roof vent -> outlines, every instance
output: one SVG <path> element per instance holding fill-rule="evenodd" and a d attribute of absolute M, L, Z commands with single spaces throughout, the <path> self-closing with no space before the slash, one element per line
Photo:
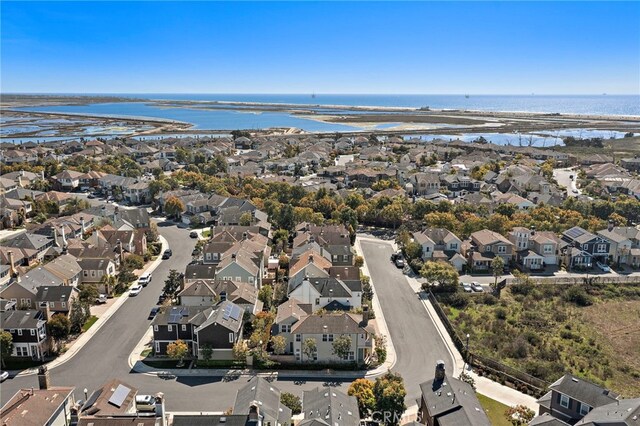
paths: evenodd
<path fill-rule="evenodd" d="M 577 378 L 573 377 L 572 376 L 572 381 L 576 383 L 580 382 L 579 381 Z"/>

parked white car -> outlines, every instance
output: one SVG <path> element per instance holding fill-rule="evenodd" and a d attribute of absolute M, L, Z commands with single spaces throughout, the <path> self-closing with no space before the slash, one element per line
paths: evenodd
<path fill-rule="evenodd" d="M 6 371 L 0 371 L 0 382 L 2 382 L 6 380 L 9 376 L 9 373 Z"/>
<path fill-rule="evenodd" d="M 484 290 L 480 283 L 474 281 L 474 282 L 471 283 L 471 287 L 473 291 L 478 292 L 483 292 Z"/>
<path fill-rule="evenodd" d="M 141 275 L 138 280 L 138 284 L 143 286 L 144 287 L 145 287 L 150 283 L 152 279 L 152 274 L 150 273 L 149 273 Z"/>
<path fill-rule="evenodd" d="M 135 397 L 136 407 L 136 411 L 155 411 L 155 398 L 150 395 L 138 395 Z"/>
<path fill-rule="evenodd" d="M 132 287 L 131 287 L 129 291 L 129 296 L 137 296 L 141 292 L 143 287 L 140 285 L 136 285 Z"/>
<path fill-rule="evenodd" d="M 472 285 L 468 283 L 462 283 L 461 285 L 464 291 L 465 292 L 469 292 L 469 293 L 473 292 Z"/>
<path fill-rule="evenodd" d="M 611 272 L 611 270 L 609 266 L 601 262 L 596 262 L 596 266 L 601 270 L 604 272 Z"/>
<path fill-rule="evenodd" d="M 96 298 L 95 303 L 98 304 L 102 304 L 107 303 L 107 300 L 108 298 L 106 294 L 99 294 Z"/>

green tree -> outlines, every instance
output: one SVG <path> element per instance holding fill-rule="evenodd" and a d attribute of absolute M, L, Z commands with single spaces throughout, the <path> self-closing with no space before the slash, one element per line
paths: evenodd
<path fill-rule="evenodd" d="M 7 331 L 2 331 L 0 334 L 0 360 L 3 368 L 6 368 L 5 361 L 9 356 L 10 357 L 13 351 L 13 339 L 11 333 Z"/>
<path fill-rule="evenodd" d="M 233 356 L 235 360 L 244 362 L 249 352 L 249 348 L 247 344 L 244 340 L 241 340 L 234 344 L 233 348 L 232 349 Z"/>
<path fill-rule="evenodd" d="M 421 276 L 427 279 L 426 286 L 436 286 L 441 291 L 454 292 L 458 290 L 459 278 L 458 272 L 456 270 L 451 264 L 445 262 L 433 261 L 428 261 L 424 263 L 420 273 Z"/>
<path fill-rule="evenodd" d="M 504 271 L 505 264 L 503 259 L 499 256 L 495 256 L 491 263 L 491 267 L 494 278 L 494 282 L 492 286 L 494 292 L 499 296 L 500 290 L 498 287 L 498 277 L 502 275 Z"/>
<path fill-rule="evenodd" d="M 250 226 L 252 222 L 253 218 L 252 214 L 249 212 L 245 212 L 240 216 L 239 220 L 240 226 Z"/>
<path fill-rule="evenodd" d="M 358 402 L 359 413 L 362 419 L 368 418 L 375 409 L 376 407 L 376 400 L 373 392 L 374 384 L 372 381 L 363 378 L 361 379 L 357 379 L 351 383 L 348 389 L 348 395 L 355 396 Z"/>
<path fill-rule="evenodd" d="M 421 258 L 422 254 L 422 247 L 419 243 L 415 242 L 410 242 L 404 246 L 404 253 L 408 260 L 416 259 Z"/>
<path fill-rule="evenodd" d="M 184 279 L 184 275 L 176 270 L 175 269 L 171 269 L 165 282 L 163 290 L 166 295 L 172 298 L 174 298 L 177 293 L 180 289 L 183 283 Z"/>
<path fill-rule="evenodd" d="M 391 372 L 387 372 L 386 374 L 376 379 L 373 391 L 376 401 L 376 411 L 382 413 L 383 419 L 387 425 L 395 425 L 399 424 L 401 418 L 407 407 L 405 404 L 406 391 L 403 379 L 399 374 L 395 374 Z"/>
<path fill-rule="evenodd" d="M 280 402 L 285 406 L 291 409 L 293 415 L 301 414 L 302 410 L 302 404 L 301 399 L 297 396 L 291 393 L 287 392 L 282 392 L 280 398 Z"/>
<path fill-rule="evenodd" d="M 341 359 L 347 359 L 351 350 L 352 340 L 349 335 L 342 335 L 336 338 L 332 344 L 333 350 L 333 354 L 337 356 Z"/>
<path fill-rule="evenodd" d="M 307 360 L 311 360 L 313 358 L 317 351 L 317 344 L 315 339 L 313 338 L 308 338 L 306 339 L 305 339 L 302 345 L 302 350 L 303 354 L 307 356 Z"/>
<path fill-rule="evenodd" d="M 273 241 L 275 246 L 281 245 L 280 246 L 281 249 L 285 249 L 288 245 L 289 235 L 289 231 L 288 231 L 284 229 L 279 229 L 274 232 L 273 237 Z"/>
<path fill-rule="evenodd" d="M 69 317 L 70 323 L 70 332 L 76 334 L 81 332 L 83 326 L 86 322 L 90 316 L 90 306 L 88 302 L 79 300 L 74 300 L 71 304 L 70 308 L 71 310 Z"/>
<path fill-rule="evenodd" d="M 169 343 L 167 347 L 167 355 L 172 359 L 178 360 L 177 366 L 183 365 L 184 357 L 188 355 L 189 350 L 188 346 L 183 340 L 179 339 L 174 342 Z"/>
<path fill-rule="evenodd" d="M 273 336 L 271 339 L 272 346 L 273 350 L 276 355 L 280 355 L 284 353 L 286 349 L 286 339 L 282 336 L 277 335 L 279 336 Z"/>
<path fill-rule="evenodd" d="M 47 324 L 48 334 L 53 338 L 58 346 L 59 342 L 68 337 L 70 332 L 71 326 L 70 320 L 65 315 L 59 314 L 55 314 L 48 320 Z"/>
<path fill-rule="evenodd" d="M 185 206 L 183 202 L 178 198 L 174 196 L 171 196 L 166 200 L 164 208 L 166 213 L 168 217 L 172 217 L 177 219 L 185 210 Z"/>
<path fill-rule="evenodd" d="M 264 306 L 264 308 L 268 310 L 271 309 L 273 298 L 273 289 L 271 285 L 263 285 L 258 294 L 258 299 L 263 302 Z"/>
<path fill-rule="evenodd" d="M 90 284 L 85 284 L 80 286 L 79 299 L 84 302 L 90 303 L 94 303 L 98 296 L 99 296 L 99 292 L 95 286 Z"/>
<path fill-rule="evenodd" d="M 134 270 L 138 269 L 142 269 L 144 266 L 144 259 L 140 256 L 135 254 L 131 254 L 126 257 L 125 262 L 125 263 L 129 268 Z"/>

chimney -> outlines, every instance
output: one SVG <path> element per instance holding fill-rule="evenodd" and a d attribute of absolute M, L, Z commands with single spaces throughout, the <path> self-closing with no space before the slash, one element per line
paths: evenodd
<path fill-rule="evenodd" d="M 242 239 L 245 240 L 247 239 L 247 232 L 243 232 L 243 236 Z"/>
<path fill-rule="evenodd" d="M 124 262 L 124 254 L 122 242 L 119 238 L 116 243 L 118 247 L 119 252 L 120 263 Z"/>
<path fill-rule="evenodd" d="M 257 401 L 253 401 L 250 405 L 249 410 L 249 418 L 248 423 L 253 424 L 260 426 L 262 425 L 261 415 L 260 415 L 259 411 L 259 407 Z"/>
<path fill-rule="evenodd" d="M 232 259 L 236 259 L 236 253 L 232 253 Z"/>
<path fill-rule="evenodd" d="M 165 408 L 164 395 L 161 391 L 155 395 L 155 414 L 158 419 L 159 417 L 161 421 L 160 426 L 166 426 L 167 423 L 165 414 L 166 412 Z"/>
<path fill-rule="evenodd" d="M 314 263 L 314 258 L 312 254 L 310 255 L 309 256 L 309 263 Z"/>
<path fill-rule="evenodd" d="M 86 232 L 86 224 L 84 218 L 85 217 L 80 217 L 81 227 L 82 231 L 82 235 L 84 235 Z"/>
<path fill-rule="evenodd" d="M 117 205 L 114 210 L 114 225 L 119 219 L 119 208 Z"/>
<path fill-rule="evenodd" d="M 41 180 L 45 180 L 45 174 L 43 169 L 40 174 L 41 178 Z"/>
<path fill-rule="evenodd" d="M 39 305 L 38 309 L 44 316 L 44 318 L 47 322 L 51 316 L 49 306 L 47 302 L 40 302 Z"/>
<path fill-rule="evenodd" d="M 212 239 L 214 235 L 214 231 L 215 227 L 216 226 L 212 225 L 210 227 L 210 238 Z"/>
<path fill-rule="evenodd" d="M 61 231 L 62 243 L 63 247 L 66 247 L 67 245 L 66 237 L 65 233 L 65 229 L 64 225 L 61 225 Z"/>
<path fill-rule="evenodd" d="M 45 365 L 39 367 L 38 372 L 38 377 L 39 389 L 41 390 L 45 390 L 49 389 L 50 385 L 50 378 L 47 366 Z"/>
<path fill-rule="evenodd" d="M 609 220 L 608 225 L 608 231 L 612 231 L 614 227 L 614 224 L 612 220 Z"/>
<path fill-rule="evenodd" d="M 533 237 L 534 236 L 536 231 L 536 227 L 534 226 L 532 226 L 531 229 L 530 235 Z"/>
<path fill-rule="evenodd" d="M 362 316 L 361 327 L 367 327 L 370 317 L 370 313 L 368 305 L 362 305 Z"/>
<path fill-rule="evenodd" d="M 53 234 L 54 246 L 59 247 L 60 247 L 60 245 L 58 239 L 58 231 L 56 227 L 54 225 L 53 230 Z"/>
<path fill-rule="evenodd" d="M 445 378 L 445 365 L 444 361 L 440 360 L 438 360 L 436 364 L 435 375 L 435 380 L 438 381 L 443 381 Z"/>
<path fill-rule="evenodd" d="M 14 260 L 14 256 L 12 251 L 8 251 L 9 264 L 10 268 L 10 277 L 14 277 L 16 274 L 16 272 Z"/>

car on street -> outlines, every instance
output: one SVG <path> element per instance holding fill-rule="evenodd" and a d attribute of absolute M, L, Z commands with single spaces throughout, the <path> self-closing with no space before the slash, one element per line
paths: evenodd
<path fill-rule="evenodd" d="M 480 283 L 474 281 L 474 282 L 471 283 L 471 287 L 473 291 L 478 292 L 482 292 L 484 291 L 482 285 L 481 287 Z"/>
<path fill-rule="evenodd" d="M 580 192 L 576 189 L 574 189 L 573 188 L 572 193 L 577 194 Z"/>
<path fill-rule="evenodd" d="M 167 260 L 165 259 L 169 259 L 172 255 L 172 250 L 170 249 L 166 249 L 168 250 L 165 250 L 162 256 L 162 259 Z"/>
<path fill-rule="evenodd" d="M 89 194 L 87 198 L 90 199 L 94 199 L 97 197 L 93 194 Z"/>
<path fill-rule="evenodd" d="M 6 371 L 0 371 L 0 382 L 4 382 L 8 377 L 9 379 L 9 373 Z"/>
<path fill-rule="evenodd" d="M 396 258 L 394 263 L 397 268 L 401 269 L 405 267 L 405 261 L 403 257 L 401 256 L 400 256 Z"/>
<path fill-rule="evenodd" d="M 609 266 L 603 263 L 598 261 L 597 263 L 596 261 L 596 265 L 601 271 L 606 272 L 611 272 L 611 270 Z"/>
<path fill-rule="evenodd" d="M 192 256 L 199 256 L 200 254 L 200 250 L 198 248 L 194 248 L 192 252 Z"/>
<path fill-rule="evenodd" d="M 95 302 L 97 304 L 102 304 L 107 303 L 107 300 L 108 298 L 106 294 L 100 294 L 96 297 Z"/>
<path fill-rule="evenodd" d="M 158 313 L 160 309 L 159 307 L 153 307 L 150 312 L 148 318 L 150 320 L 154 318 Z"/>
<path fill-rule="evenodd" d="M 191 231 L 189 235 L 191 239 L 192 238 L 198 238 L 198 233 L 195 231 Z"/>
<path fill-rule="evenodd" d="M 132 287 L 131 287 L 129 291 L 129 296 L 134 297 L 132 296 L 137 296 L 141 292 L 143 287 L 140 285 L 136 285 Z"/>
<path fill-rule="evenodd" d="M 151 282 L 152 278 L 152 274 L 151 273 L 147 273 L 140 276 L 140 278 L 138 280 L 138 284 L 144 287 L 145 287 Z"/>
<path fill-rule="evenodd" d="M 473 288 L 472 288 L 471 284 L 462 282 L 461 285 L 463 289 L 464 292 L 468 292 L 469 293 L 473 292 Z"/>
<path fill-rule="evenodd" d="M 167 298 L 168 297 L 164 294 L 161 294 L 158 299 L 158 304 L 160 304 L 164 303 L 164 302 Z"/>
<path fill-rule="evenodd" d="M 574 179 L 574 175 L 569 175 L 569 177 L 572 181 Z"/>

